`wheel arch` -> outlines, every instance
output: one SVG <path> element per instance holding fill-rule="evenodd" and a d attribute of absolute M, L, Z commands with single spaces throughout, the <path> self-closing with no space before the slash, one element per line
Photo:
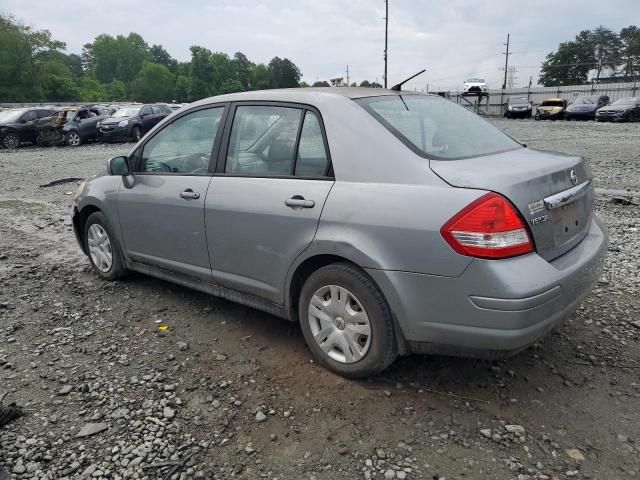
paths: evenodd
<path fill-rule="evenodd" d="M 86 246 L 84 240 L 84 233 L 85 225 L 87 220 L 90 215 L 96 212 L 100 212 L 103 210 L 94 204 L 87 204 L 78 211 L 77 215 L 73 217 L 74 229 L 76 230 L 76 234 L 79 240 L 80 245 L 84 253 L 87 254 Z"/>

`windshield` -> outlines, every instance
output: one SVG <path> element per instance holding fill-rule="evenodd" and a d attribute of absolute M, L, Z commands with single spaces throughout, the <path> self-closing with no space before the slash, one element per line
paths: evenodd
<path fill-rule="evenodd" d="M 428 158 L 443 159 L 454 159 L 466 157 L 486 155 L 503 151 L 521 148 L 520 144 L 489 123 L 470 111 L 450 101 L 434 96 L 405 95 L 401 96 L 372 97 L 355 100 L 388 129 L 417 153 L 425 154 Z"/>
<path fill-rule="evenodd" d="M 640 103 L 640 98 L 621 98 L 623 99 L 619 99 L 612 103 L 612 105 L 635 105 L 636 103 Z"/>
<path fill-rule="evenodd" d="M 484 79 L 478 78 L 471 78 L 467 80 L 466 79 L 466 83 L 485 83 Z"/>
<path fill-rule="evenodd" d="M 564 103 L 562 101 L 556 100 L 546 100 L 542 102 L 541 106 L 561 107 L 564 107 Z"/>
<path fill-rule="evenodd" d="M 112 117 L 116 118 L 121 117 L 130 117 L 138 115 L 139 111 L 140 111 L 141 107 L 128 107 L 117 110 L 112 116 Z"/>
<path fill-rule="evenodd" d="M 573 104 L 576 105 L 580 105 L 584 104 L 589 105 L 598 103 L 599 96 L 581 96 L 583 97 L 578 97 L 574 100 Z"/>
<path fill-rule="evenodd" d="M 527 97 L 510 97 L 509 99 L 509 103 L 513 105 L 529 104 L 528 103 Z"/>
<path fill-rule="evenodd" d="M 0 122 L 13 122 L 17 120 L 26 110 L 22 109 L 11 109 L 4 111 L 0 112 Z"/>

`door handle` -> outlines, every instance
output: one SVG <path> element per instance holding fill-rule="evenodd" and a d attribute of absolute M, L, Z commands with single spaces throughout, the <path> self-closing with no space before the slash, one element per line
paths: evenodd
<path fill-rule="evenodd" d="M 196 192 L 195 192 L 191 189 L 189 188 L 179 194 L 181 198 L 190 200 L 191 199 L 199 199 L 200 197 L 200 193 Z"/>
<path fill-rule="evenodd" d="M 292 196 L 292 198 L 285 200 L 285 205 L 291 207 L 312 208 L 315 206 L 315 202 L 312 200 L 307 200 L 303 197 L 299 195 Z"/>

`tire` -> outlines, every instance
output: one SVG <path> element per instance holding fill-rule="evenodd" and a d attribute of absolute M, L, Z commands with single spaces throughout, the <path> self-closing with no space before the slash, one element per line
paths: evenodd
<path fill-rule="evenodd" d="M 635 122 L 640 121 L 640 117 L 639 117 L 634 113 L 636 112 L 631 112 L 628 114 L 627 121 L 630 122 Z"/>
<path fill-rule="evenodd" d="M 539 121 L 540 119 L 539 114 L 536 114 L 534 118 L 535 121 Z"/>
<path fill-rule="evenodd" d="M 137 126 L 132 127 L 131 134 L 132 141 L 137 143 L 142 137 L 141 127 Z"/>
<path fill-rule="evenodd" d="M 336 263 L 321 268 L 311 274 L 302 287 L 298 307 L 299 317 L 302 331 L 307 344 L 313 355 L 321 365 L 342 376 L 350 378 L 363 378 L 379 373 L 390 365 L 398 355 L 393 320 L 387 303 L 379 289 L 365 273 L 350 264 Z"/>
<path fill-rule="evenodd" d="M 88 258 L 94 271 L 103 279 L 111 281 L 115 280 L 124 276 L 127 272 L 122 251 L 117 238 L 111 225 L 104 214 L 99 211 L 91 214 L 86 220 L 83 231 L 83 239 Z M 100 232 L 105 234 L 108 245 L 99 239 L 104 238 L 99 236 Z M 109 253 L 111 258 L 109 263 L 108 259 Z"/>
<path fill-rule="evenodd" d="M 83 143 L 80 134 L 75 130 L 73 130 L 68 132 L 65 136 L 65 141 L 66 145 L 73 147 L 77 147 L 81 145 Z"/>
<path fill-rule="evenodd" d="M 6 134 L 5 134 L 3 138 L 2 139 L 2 144 L 5 148 L 10 149 L 14 149 L 19 148 L 21 142 L 19 137 L 16 133 L 10 132 Z"/>

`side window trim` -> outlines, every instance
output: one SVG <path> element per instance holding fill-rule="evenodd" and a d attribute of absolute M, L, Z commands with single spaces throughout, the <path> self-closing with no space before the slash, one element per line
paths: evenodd
<path fill-rule="evenodd" d="M 216 176 L 244 177 L 253 178 L 278 178 L 326 180 L 335 180 L 332 163 L 331 155 L 323 119 L 318 109 L 310 105 L 293 102 L 267 101 L 257 101 L 236 101 L 231 103 L 230 108 L 225 117 L 224 130 L 213 173 Z M 225 173 L 226 163 L 230 139 L 231 131 L 238 106 L 268 106 L 290 108 L 298 108 L 302 110 L 300 122 L 297 134 L 292 165 L 292 170 L 289 175 L 283 176 L 255 175 L 246 175 Z M 294 176 L 295 169 L 297 164 L 299 144 L 305 119 L 307 112 L 315 114 L 319 122 L 324 146 L 327 159 L 327 163 L 324 177 L 310 177 Z"/>
<path fill-rule="evenodd" d="M 141 144 L 131 153 L 129 158 L 135 154 L 134 165 L 131 166 L 135 175 L 162 175 L 185 176 L 212 176 L 214 171 L 217 157 L 215 153 L 219 151 L 223 136 L 223 131 L 226 125 L 230 104 L 228 101 L 223 103 L 216 103 L 200 106 L 181 113 L 173 118 L 150 136 Z M 148 142 L 161 132 L 181 118 L 192 113 L 203 110 L 213 109 L 216 108 L 223 108 L 219 126 L 213 144 L 209 159 L 208 171 L 204 174 L 192 174 L 168 172 L 139 172 L 142 153 Z"/>

